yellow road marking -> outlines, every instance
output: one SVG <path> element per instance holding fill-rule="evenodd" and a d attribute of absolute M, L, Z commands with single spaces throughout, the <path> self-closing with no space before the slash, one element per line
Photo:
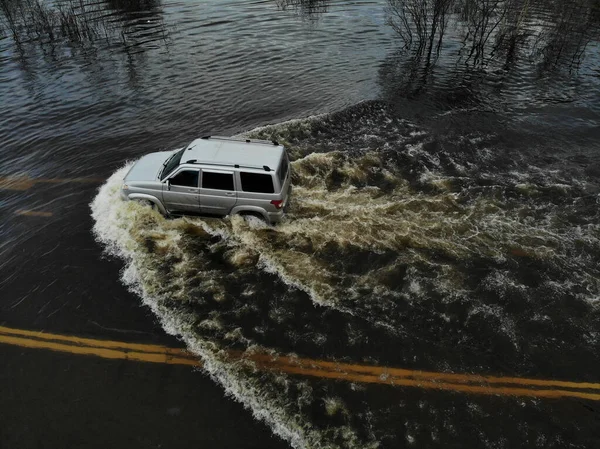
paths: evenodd
<path fill-rule="evenodd" d="M 42 340 L 38 340 L 26 338 L 9 336 L 0 336 L 0 343 L 15 345 L 28 348 L 45 349 L 56 351 L 82 355 L 93 355 L 108 359 L 120 359 L 147 362 L 199 366 L 200 364 L 197 360 L 187 357 L 179 357 L 166 353 L 160 353 L 128 351 L 89 346 L 76 346 Z"/>
<path fill-rule="evenodd" d="M 172 348 L 160 345 L 121 342 L 117 341 L 93 339 L 75 336 L 56 334 L 52 334 L 43 332 L 12 328 L 0 326 L 0 339 L 5 334 L 26 337 L 32 337 L 38 339 L 64 342 L 73 344 L 90 346 L 94 347 L 129 351 L 165 353 L 175 356 L 184 357 L 189 357 L 196 358 L 184 349 L 176 348 Z"/>
<path fill-rule="evenodd" d="M 46 217 L 50 217 L 54 214 L 51 212 L 44 211 L 26 210 L 17 210 L 15 213 L 18 215 L 27 216 Z"/>
<path fill-rule="evenodd" d="M 600 401 L 600 383 L 579 382 L 451 373 L 444 373 L 333 362 L 306 358 L 274 357 L 267 354 L 247 354 L 232 350 L 229 354 L 232 360 L 249 360 L 259 369 L 298 375 L 347 381 L 352 382 L 435 389 L 473 394 L 519 396 L 542 398 L 553 398 L 570 397 Z M 146 362 L 194 366 L 202 366 L 196 357 L 184 349 L 172 348 L 159 345 L 119 342 L 16 329 L 0 326 L 0 343 L 29 348 L 44 349 L 83 355 L 92 355 L 109 359 L 119 359 Z"/>
<path fill-rule="evenodd" d="M 600 383 L 579 382 L 512 377 L 494 376 L 488 376 L 473 374 L 449 373 L 435 372 L 376 366 L 363 365 L 307 359 L 294 358 L 282 356 L 275 358 L 265 354 L 257 354 L 253 356 L 253 360 L 275 366 L 297 366 L 310 369 L 315 368 L 324 370 L 371 375 L 384 378 L 412 378 L 418 380 L 441 382 L 493 385 L 498 384 L 508 385 L 512 384 L 531 387 L 558 387 L 587 390 L 591 389 L 600 391 Z"/>
<path fill-rule="evenodd" d="M 263 366 L 263 369 L 279 371 L 299 375 L 342 380 L 351 382 L 381 384 L 393 386 L 399 386 L 416 387 L 424 389 L 435 389 L 466 393 L 489 395 L 522 396 L 541 398 L 550 398 L 573 397 L 597 401 L 600 401 L 600 393 L 592 393 L 558 389 L 546 390 L 531 388 L 524 388 L 482 385 L 471 385 L 448 383 L 422 379 L 399 378 L 394 376 L 377 376 L 365 374 L 356 374 L 339 371 L 327 371 L 298 367 L 283 366 L 279 367 Z"/>
<path fill-rule="evenodd" d="M 0 177 L 0 190 L 11 190 L 22 191 L 27 190 L 33 187 L 37 184 L 58 184 L 77 183 L 98 184 L 104 182 L 104 179 L 100 178 L 90 177 L 64 178 L 33 178 L 26 175 L 16 175 L 10 176 Z"/>
<path fill-rule="evenodd" d="M 106 181 L 102 178 L 90 177 L 77 177 L 75 178 L 33 178 L 33 181 L 36 183 L 62 184 L 63 183 L 89 183 L 96 184 Z"/>
<path fill-rule="evenodd" d="M 0 189 L 5 190 L 15 190 L 22 191 L 27 190 L 32 187 L 33 187 L 34 183 L 31 179 L 22 177 L 18 177 L 0 177 Z"/>

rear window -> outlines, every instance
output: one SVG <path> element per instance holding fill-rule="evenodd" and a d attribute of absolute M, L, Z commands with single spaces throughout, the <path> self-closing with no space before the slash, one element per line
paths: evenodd
<path fill-rule="evenodd" d="M 234 187 L 233 173 L 221 173 L 209 172 L 203 171 L 202 178 L 202 188 L 222 190 L 233 191 Z"/>
<path fill-rule="evenodd" d="M 289 167 L 289 163 L 287 158 L 284 153 L 284 156 L 281 163 L 281 164 L 279 168 L 279 178 L 282 185 L 283 185 L 285 178 L 286 178 Z"/>
<path fill-rule="evenodd" d="M 240 172 L 240 176 L 241 180 L 242 190 L 246 192 L 263 193 L 274 193 L 274 189 L 273 180 L 272 176 L 267 174 L 252 173 L 246 172 Z"/>

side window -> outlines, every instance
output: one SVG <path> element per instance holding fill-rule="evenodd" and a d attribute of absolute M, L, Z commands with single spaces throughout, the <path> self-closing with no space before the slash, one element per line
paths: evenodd
<path fill-rule="evenodd" d="M 287 156 L 284 154 L 281 164 L 279 168 L 279 177 L 281 184 L 283 184 L 287 175 L 287 174 L 289 167 Z"/>
<path fill-rule="evenodd" d="M 234 190 L 234 184 L 233 173 L 219 173 L 203 171 L 202 180 L 202 188 L 232 191 Z"/>
<path fill-rule="evenodd" d="M 198 186 L 199 174 L 199 170 L 185 170 L 180 172 L 176 175 L 170 179 L 170 184 L 176 186 L 193 187 L 197 188 Z"/>
<path fill-rule="evenodd" d="M 265 193 L 274 193 L 273 179 L 271 175 L 245 172 L 240 172 L 240 176 L 241 180 L 242 190 L 246 192 Z"/>

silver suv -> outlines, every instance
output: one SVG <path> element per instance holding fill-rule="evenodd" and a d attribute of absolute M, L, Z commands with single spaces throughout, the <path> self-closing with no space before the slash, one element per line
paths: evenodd
<path fill-rule="evenodd" d="M 194 140 L 186 147 L 172 151 L 151 153 L 138 160 L 129 171 L 124 179 L 121 195 L 124 200 L 135 200 L 148 203 L 165 215 L 174 214 L 194 214 L 225 215 L 233 214 L 254 215 L 272 224 L 281 220 L 291 192 L 291 177 L 289 160 L 285 148 L 276 142 L 209 136 Z"/>

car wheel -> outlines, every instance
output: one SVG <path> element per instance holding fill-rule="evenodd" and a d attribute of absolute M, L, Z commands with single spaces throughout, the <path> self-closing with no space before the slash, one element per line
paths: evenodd
<path fill-rule="evenodd" d="M 243 212 L 239 214 L 244 218 L 245 221 L 250 222 L 254 220 L 258 220 L 262 223 L 264 224 L 268 224 L 268 223 L 262 214 L 255 212 Z"/>
<path fill-rule="evenodd" d="M 136 202 L 144 206 L 147 206 L 153 209 L 153 210 L 157 210 L 157 207 L 155 203 L 149 200 L 145 199 L 135 199 Z"/>

